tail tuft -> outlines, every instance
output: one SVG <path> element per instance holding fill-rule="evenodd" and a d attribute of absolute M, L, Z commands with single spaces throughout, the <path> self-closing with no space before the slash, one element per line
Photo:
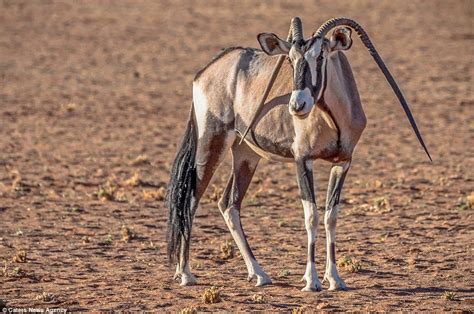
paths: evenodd
<path fill-rule="evenodd" d="M 196 125 L 194 119 L 194 108 L 192 107 L 185 134 L 173 164 L 170 176 L 165 202 L 166 206 L 169 211 L 167 230 L 167 253 L 170 264 L 176 261 L 180 261 L 180 256 L 187 258 L 187 254 L 189 247 L 193 216 L 192 202 L 196 187 L 196 172 L 195 163 L 197 144 L 197 138 Z M 181 251 L 186 254 L 181 255 Z"/>

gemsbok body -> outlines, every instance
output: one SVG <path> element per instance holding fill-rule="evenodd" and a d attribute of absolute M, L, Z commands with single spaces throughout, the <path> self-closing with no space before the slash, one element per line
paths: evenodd
<path fill-rule="evenodd" d="M 323 159 L 332 163 L 329 182 L 324 219 L 327 243 L 327 259 L 324 277 L 329 283 L 329 290 L 346 289 L 346 285 L 339 275 L 336 266 L 336 226 L 340 195 L 346 175 L 350 166 L 353 152 L 366 125 L 366 119 L 350 64 L 344 53 L 352 45 L 351 28 L 355 30 L 379 66 L 397 95 L 422 145 L 428 153 L 401 92 L 361 26 L 352 20 L 344 18 L 332 19 L 321 26 L 310 39 L 304 40 L 300 19 L 295 18 L 292 22 L 289 38 L 286 42 L 273 34 L 265 33 L 257 36 L 262 50 L 247 48 L 230 48 L 223 51 L 196 75 L 193 84 L 193 101 L 185 134 L 172 168 L 166 203 L 169 210 L 168 231 L 168 258 L 177 262 L 175 278 L 181 278 L 181 285 L 195 284 L 196 280 L 189 267 L 189 251 L 193 218 L 199 202 L 223 156 L 230 148 L 232 153 L 232 171 L 218 206 L 247 266 L 249 280 L 256 279 L 256 286 L 270 284 L 271 280 L 258 263 L 250 247 L 241 224 L 240 214 L 241 204 L 260 159 L 265 159 L 295 163 L 307 234 L 307 265 L 303 278 L 306 284 L 302 291 L 316 291 L 321 289 L 315 264 L 315 246 L 318 218 L 313 181 L 312 164 L 315 159 Z M 262 111 L 258 107 L 259 101 L 277 62 L 276 55 L 286 56 L 287 61 L 283 63 Z M 331 29 L 335 29 L 328 40 L 325 36 Z M 245 129 L 250 126 L 250 132 L 242 139 Z M 253 117 L 257 111 L 258 115 L 252 125 Z"/>

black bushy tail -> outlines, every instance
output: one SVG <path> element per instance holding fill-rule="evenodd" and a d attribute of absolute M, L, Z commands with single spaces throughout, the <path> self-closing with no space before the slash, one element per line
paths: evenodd
<path fill-rule="evenodd" d="M 196 187 L 196 174 L 195 163 L 197 144 L 197 136 L 196 125 L 194 115 L 194 106 L 192 106 L 185 134 L 173 164 L 170 176 L 165 203 L 169 211 L 167 230 L 167 253 L 170 264 L 180 260 L 180 251 L 184 249 L 184 252 L 188 252 L 193 218 L 192 199 L 194 195 Z"/>

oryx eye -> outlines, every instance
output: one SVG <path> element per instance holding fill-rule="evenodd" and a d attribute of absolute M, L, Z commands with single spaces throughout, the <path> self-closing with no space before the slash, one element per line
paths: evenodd
<path fill-rule="evenodd" d="M 319 55 L 317 58 L 317 61 L 320 62 L 323 60 L 323 56 Z"/>

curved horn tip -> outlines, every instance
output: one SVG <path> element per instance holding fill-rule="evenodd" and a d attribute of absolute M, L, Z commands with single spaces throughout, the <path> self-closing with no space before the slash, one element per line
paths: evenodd
<path fill-rule="evenodd" d="M 303 39 L 303 31 L 302 22 L 300 17 L 294 17 L 291 21 L 291 28 L 292 36 L 294 40 L 298 41 Z"/>

